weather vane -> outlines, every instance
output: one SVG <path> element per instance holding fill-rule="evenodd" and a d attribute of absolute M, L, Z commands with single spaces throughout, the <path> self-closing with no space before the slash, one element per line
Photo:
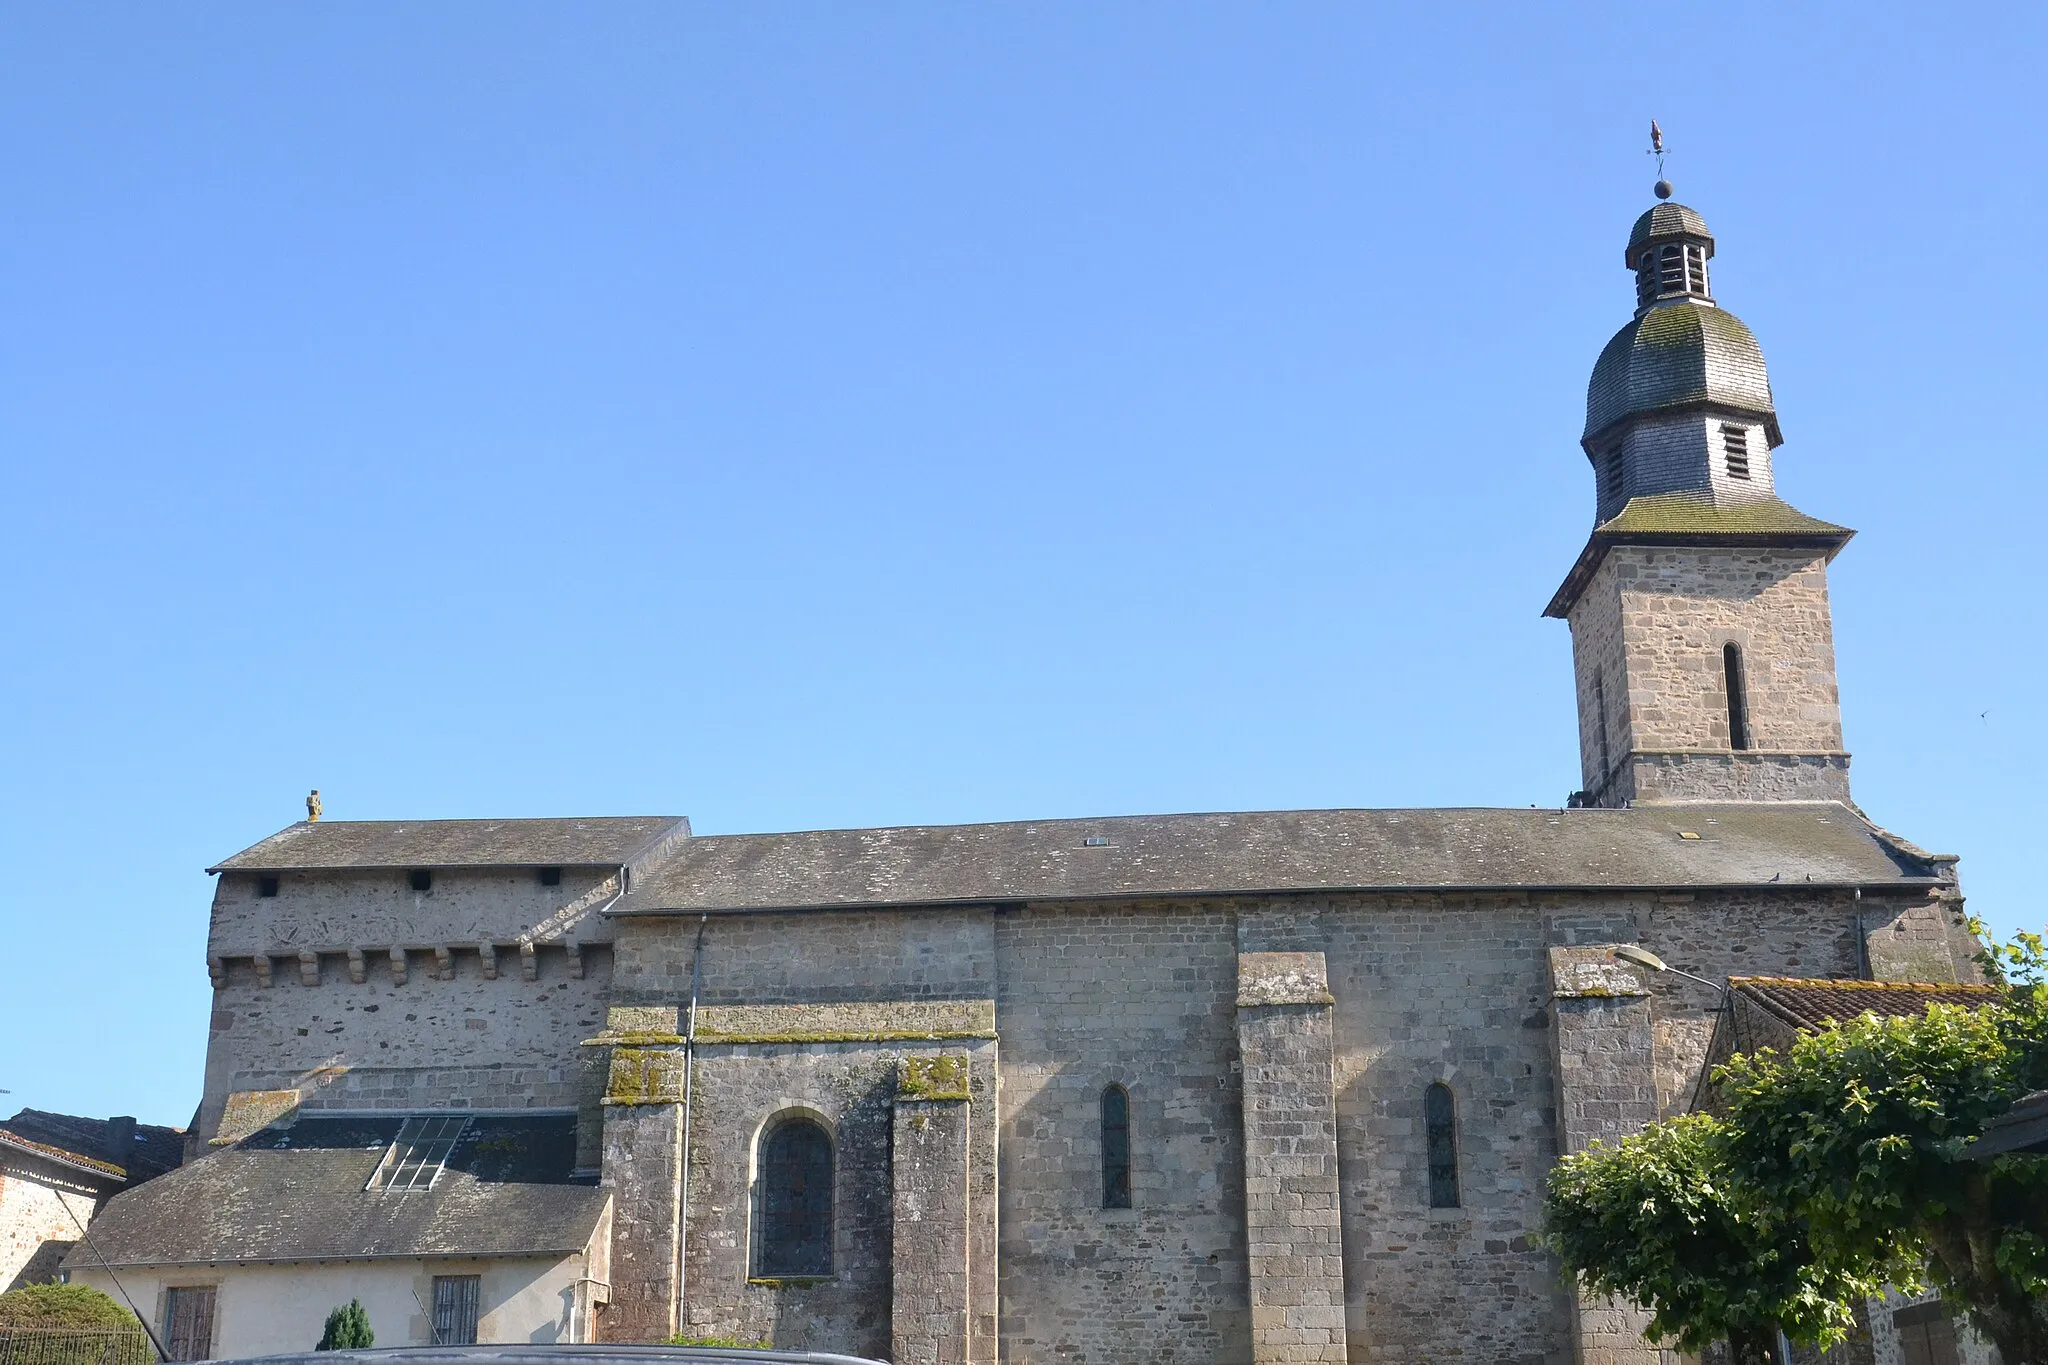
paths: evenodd
<path fill-rule="evenodd" d="M 1660 200 L 1668 200 L 1674 191 L 1674 187 L 1664 176 L 1664 164 L 1666 152 L 1661 129 L 1653 118 L 1650 127 L 1651 146 L 1648 153 L 1655 156 L 1659 178 L 1652 190 Z"/>

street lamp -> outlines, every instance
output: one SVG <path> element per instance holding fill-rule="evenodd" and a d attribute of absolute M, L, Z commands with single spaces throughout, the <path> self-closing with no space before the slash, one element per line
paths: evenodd
<path fill-rule="evenodd" d="M 1670 966 L 1656 955 L 1636 945 L 1620 945 L 1610 949 L 1613 957 L 1660 973 L 1668 971 L 1726 993 L 1725 985 Z"/>

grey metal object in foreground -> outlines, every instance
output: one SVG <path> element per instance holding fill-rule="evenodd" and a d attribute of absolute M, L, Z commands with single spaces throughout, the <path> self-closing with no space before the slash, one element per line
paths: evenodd
<path fill-rule="evenodd" d="M 836 1354 L 777 1350 L 649 1345 L 508 1345 L 422 1346 L 282 1354 L 243 1358 L 234 1365 L 693 1365 L 739 1365 L 743 1362 L 756 1362 L 760 1365 L 887 1365 L 870 1359 Z"/>

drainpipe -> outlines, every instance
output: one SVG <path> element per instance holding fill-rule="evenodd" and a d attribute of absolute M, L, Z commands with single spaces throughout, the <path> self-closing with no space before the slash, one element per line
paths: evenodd
<path fill-rule="evenodd" d="M 691 990 L 685 1036 L 685 1080 L 682 1122 L 682 1167 L 678 1216 L 676 1264 L 677 1296 L 677 1331 L 682 1330 L 687 1299 L 687 1221 L 690 1191 L 694 1057 L 701 983 L 701 968 L 708 914 L 701 915 L 693 953 Z"/>

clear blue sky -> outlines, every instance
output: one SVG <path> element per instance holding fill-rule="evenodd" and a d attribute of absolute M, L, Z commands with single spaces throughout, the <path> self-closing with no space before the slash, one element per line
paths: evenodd
<path fill-rule="evenodd" d="M 2048 30 L 2042 6 L 1371 6 L 1355 4 L 12 5 L 0 12 L 0 438 L 4 456 L 5 975 L 0 997 L 0 1113 L 17 1104 L 184 1123 L 198 1095 L 208 1006 L 206 865 L 295 820 L 315 784 L 332 819 L 676 812 L 705 832 L 1261 807 L 1558 803 L 1578 783 L 1567 630 L 1537 614 L 1584 541 L 1593 491 L 1577 440 L 1591 361 L 1632 307 L 1621 247 L 1655 175 L 1642 146 L 1653 114 L 1674 148 L 1669 174 L 1719 234 L 1715 291 L 1762 339 L 1785 426 L 1779 486 L 1801 509 L 1860 529 L 1832 572 L 1846 728 L 1866 811 L 1922 845 L 1959 852 L 1972 905 L 2004 929 L 2044 920 L 2028 849 L 2042 846 L 2044 212 L 2040 151 Z"/>

